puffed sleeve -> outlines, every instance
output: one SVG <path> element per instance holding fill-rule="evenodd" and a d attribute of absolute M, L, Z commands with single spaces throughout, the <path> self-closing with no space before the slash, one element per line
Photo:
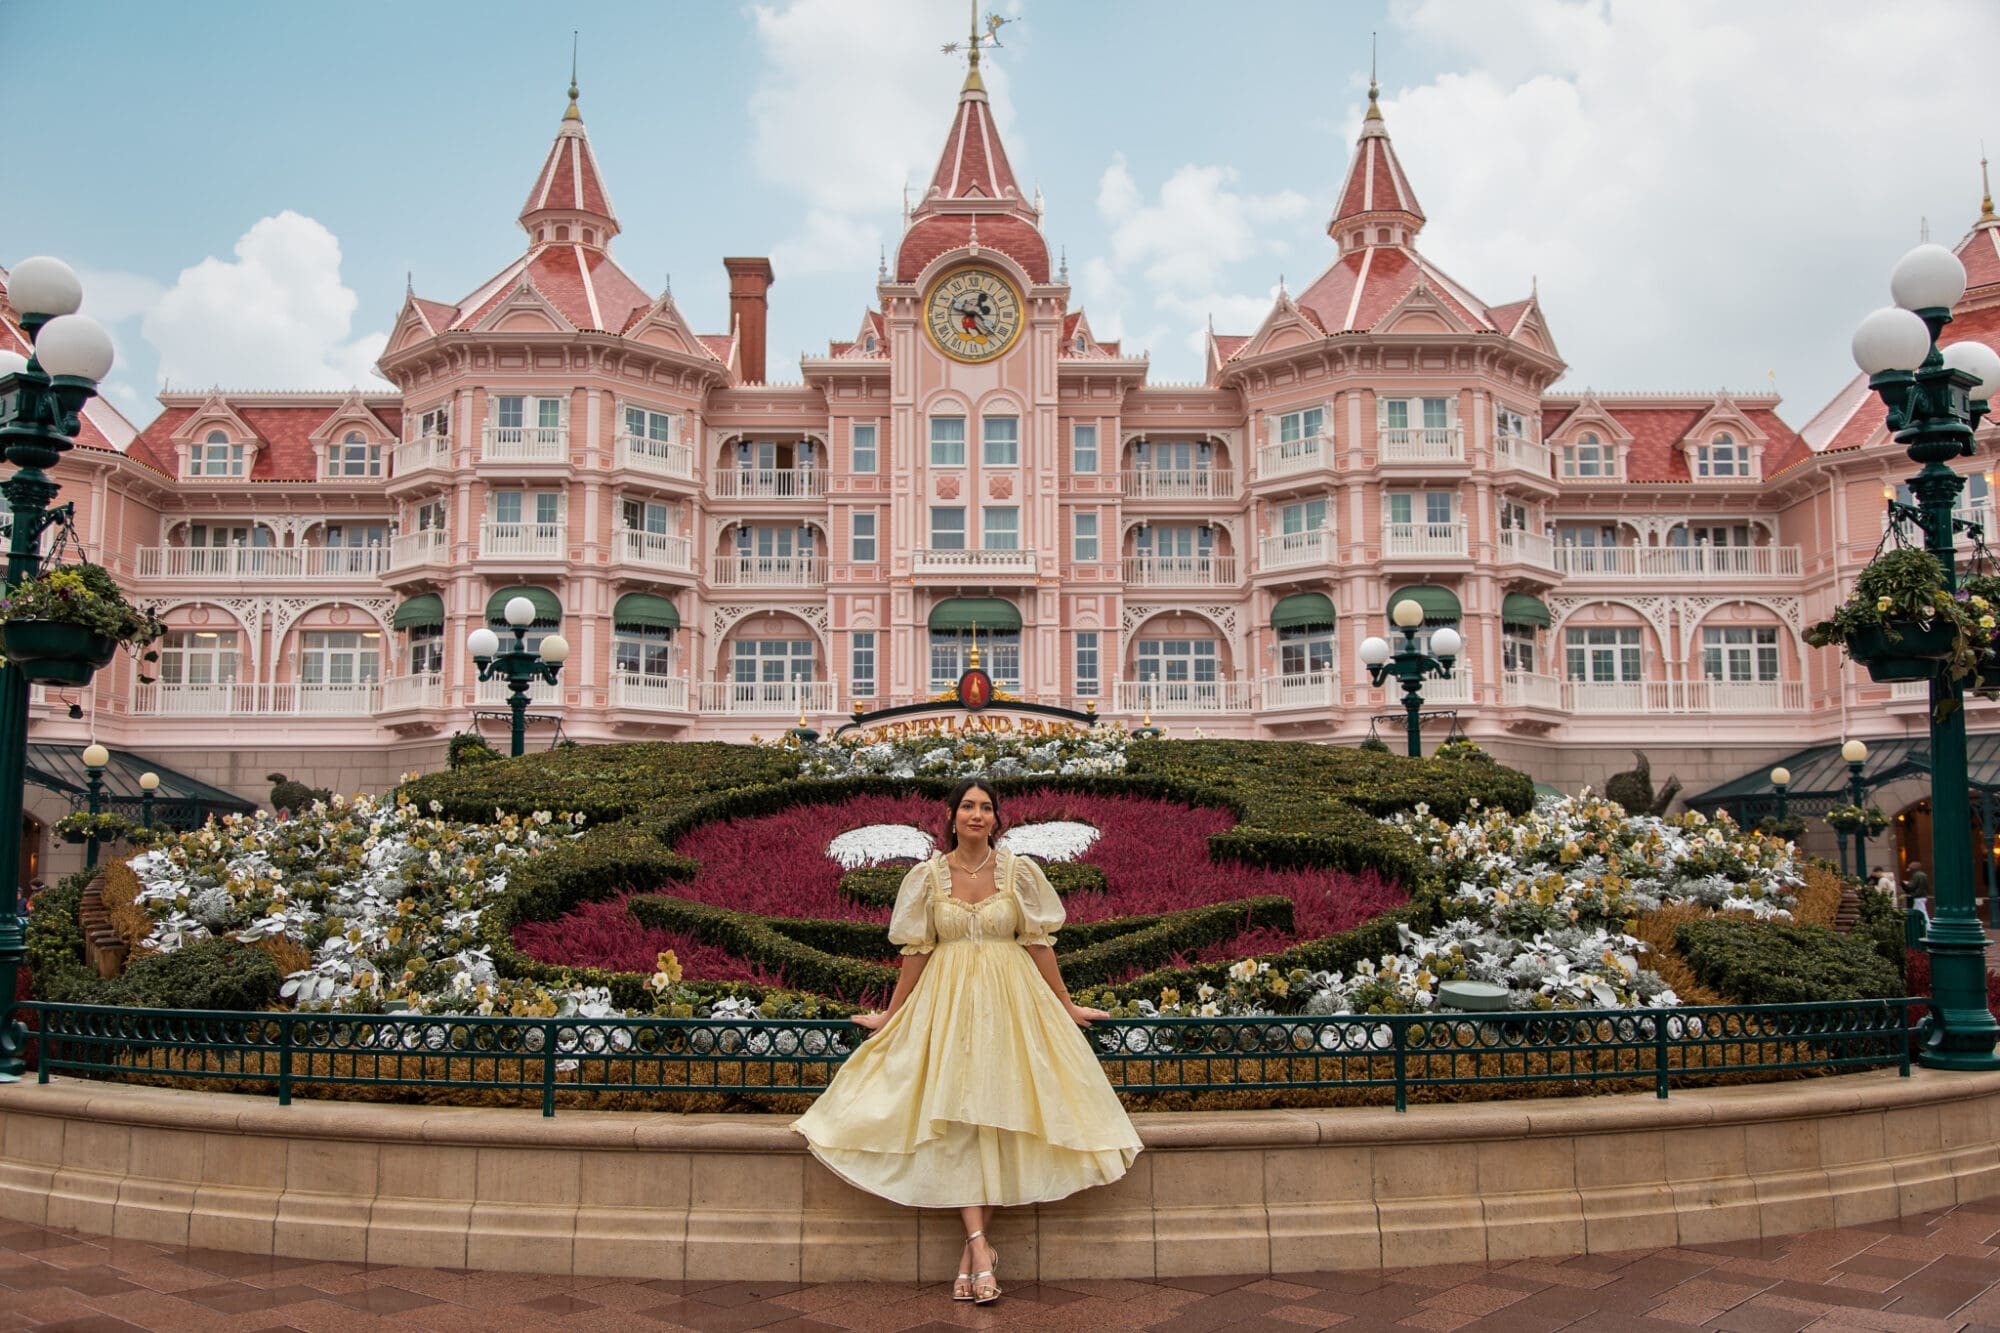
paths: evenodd
<path fill-rule="evenodd" d="M 1025 945 L 1055 945 L 1057 931 L 1067 918 L 1064 907 L 1041 867 L 1030 857 L 1020 855 L 1015 873 L 1015 885 L 1020 906 L 1020 924 L 1016 942 Z"/>
<path fill-rule="evenodd" d="M 903 880 L 894 905 L 888 929 L 888 942 L 902 946 L 901 953 L 907 955 L 931 952 L 936 942 L 929 899 L 929 863 L 923 862 L 911 868 Z"/>

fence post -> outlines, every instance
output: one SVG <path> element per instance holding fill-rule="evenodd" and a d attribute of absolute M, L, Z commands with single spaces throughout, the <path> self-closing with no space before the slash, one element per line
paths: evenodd
<path fill-rule="evenodd" d="M 557 1066 L 557 1026 L 555 1020 L 546 1020 L 544 1024 L 544 1064 L 542 1112 L 545 1117 L 553 1117 L 555 1110 L 555 1090 Z"/>
<path fill-rule="evenodd" d="M 1653 1022 L 1655 1028 L 1656 1098 L 1663 1100 L 1669 1096 L 1669 1071 L 1668 1058 L 1669 1054 L 1668 1031 L 1671 1020 L 1666 1013 L 1655 1015 Z"/>
<path fill-rule="evenodd" d="M 1910 1002 L 1906 999 L 1896 1005 L 1896 1020 L 1899 1028 L 1901 1055 L 1899 1070 L 1899 1075 L 1904 1078 L 1910 1077 L 1912 1064 L 1912 1050 L 1914 1043 L 1914 1030 L 1911 1022 Z"/>
<path fill-rule="evenodd" d="M 280 1106 L 288 1106 L 291 1100 L 293 1037 L 291 1015 L 279 1016 L 280 1062 L 278 1078 L 278 1101 Z"/>
<path fill-rule="evenodd" d="M 1407 1110 L 1407 1096 L 1406 1073 L 1407 1057 L 1406 1050 L 1407 1024 L 1396 1016 L 1390 1016 L 1389 1021 L 1392 1029 L 1394 1077 L 1394 1109 L 1401 1113 Z"/>

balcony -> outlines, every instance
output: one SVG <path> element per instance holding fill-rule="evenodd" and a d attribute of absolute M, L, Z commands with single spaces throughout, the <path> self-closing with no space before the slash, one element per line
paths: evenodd
<path fill-rule="evenodd" d="M 283 580 L 348 579 L 376 577 L 389 567 L 391 548 L 379 545 L 363 547 L 147 547 L 137 549 L 136 579 L 182 579 Z"/>
<path fill-rule="evenodd" d="M 476 682 L 474 705 L 483 709 L 496 709 L 510 706 L 511 690 L 508 682 L 501 677 L 493 680 Z M 537 679 L 529 684 L 528 700 L 530 707 L 561 707 L 564 703 L 562 683 L 552 684 Z"/>
<path fill-rule="evenodd" d="M 1545 479 L 1552 479 L 1552 453 L 1545 445 L 1514 436 L 1498 435 L 1494 441 L 1494 461 L 1497 468 L 1517 470 Z"/>
<path fill-rule="evenodd" d="M 1440 427 L 1384 427 L 1380 433 L 1379 458 L 1384 464 L 1464 462 L 1462 430 L 1456 426 Z"/>
<path fill-rule="evenodd" d="M 1578 715 L 1609 714 L 1762 714 L 1802 711 L 1805 706 L 1805 687 L 1803 681 L 1694 681 L 1564 682 L 1565 708 Z"/>
<path fill-rule="evenodd" d="M 1268 536 L 1261 539 L 1259 570 L 1268 571 L 1329 564 L 1333 562 L 1335 534 L 1326 528 Z"/>
<path fill-rule="evenodd" d="M 1474 685 L 1468 669 L 1462 659 L 1449 679 L 1427 678 L 1421 683 L 1424 706 L 1456 706 L 1469 705 L 1475 701 Z M 1401 685 L 1391 677 L 1380 690 L 1383 708 L 1401 707 L 1403 696 Z"/>
<path fill-rule="evenodd" d="M 699 711 L 704 713 L 795 717 L 804 714 L 825 714 L 836 710 L 837 681 L 706 681 L 699 685 Z"/>
<path fill-rule="evenodd" d="M 686 481 L 694 480 L 694 455 L 691 446 L 655 440 L 646 437 L 621 434 L 616 439 L 615 462 L 617 467 L 661 477 Z"/>
<path fill-rule="evenodd" d="M 569 459 L 568 427 L 527 427 L 487 426 L 484 431 L 481 461 L 487 463 L 567 463 Z"/>
<path fill-rule="evenodd" d="M 1293 475 L 1331 466 L 1332 438 L 1324 434 L 1267 444 L 1260 447 L 1257 456 L 1257 478 L 1263 480 Z"/>
<path fill-rule="evenodd" d="M 482 523 L 480 554 L 484 557 L 562 559 L 567 557 L 566 525 L 562 523 L 510 522 L 488 520 Z"/>
<path fill-rule="evenodd" d="M 1525 564 L 1547 570 L 1556 570 L 1554 542 L 1546 536 L 1515 529 L 1502 528 L 1499 532 L 1499 558 L 1504 562 Z"/>
<path fill-rule="evenodd" d="M 1468 555 L 1466 529 L 1462 519 L 1446 522 L 1385 523 L 1383 538 L 1383 558 L 1432 557 L 1453 557 L 1464 558 Z"/>
<path fill-rule="evenodd" d="M 1161 587 L 1176 588 L 1233 586 L 1237 582 L 1236 561 L 1233 556 L 1154 556 L 1126 556 L 1123 561 L 1123 577 L 1127 587 Z"/>
<path fill-rule="evenodd" d="M 155 682 L 135 685 L 132 703 L 133 714 L 160 717 L 304 716 L 349 717 L 370 716 L 379 710 L 382 689 L 377 681 L 346 684 L 286 683 L 177 683 Z"/>
<path fill-rule="evenodd" d="M 444 700 L 443 678 L 438 673 L 387 678 L 380 683 L 381 696 L 380 711 L 389 712 L 442 707 Z"/>
<path fill-rule="evenodd" d="M 413 441 L 399 443 L 393 450 L 391 461 L 391 476 L 402 477 L 428 469 L 447 470 L 451 465 L 451 442 L 448 436 L 425 436 Z"/>
<path fill-rule="evenodd" d="M 1122 473 L 1122 489 L 1127 500 L 1232 500 L 1238 496 L 1237 480 L 1233 469 L 1202 469 L 1184 470 L 1128 469 Z"/>
<path fill-rule="evenodd" d="M 1330 710 L 1340 706 L 1340 685 L 1337 673 L 1327 670 L 1263 677 L 1259 682 L 1262 709 L 1268 711 L 1297 709 Z"/>
<path fill-rule="evenodd" d="M 1529 672 L 1508 671 L 1503 675 L 1502 701 L 1504 705 L 1559 710 L 1564 707 L 1563 682 L 1559 677 Z"/>
<path fill-rule="evenodd" d="M 688 537 L 630 529 L 620 529 L 616 534 L 616 558 L 621 562 L 649 569 L 693 575 L 695 569 L 691 541 Z"/>
<path fill-rule="evenodd" d="M 709 582 L 715 586 L 770 588 L 810 588 L 824 586 L 826 579 L 826 560 L 818 556 L 772 556 L 739 555 L 713 557 Z"/>
<path fill-rule="evenodd" d="M 664 676 L 614 671 L 611 682 L 611 702 L 613 707 L 662 712 L 690 712 L 688 679 L 680 676 Z"/>
<path fill-rule="evenodd" d="M 387 568 L 392 571 L 414 568 L 427 564 L 449 562 L 450 546 L 447 532 L 443 529 L 427 529 L 394 537 L 390 544 Z"/>
<path fill-rule="evenodd" d="M 818 468 L 762 469 L 726 468 L 715 471 L 710 478 L 712 495 L 718 499 L 816 499 L 824 497 L 824 470 Z"/>
<path fill-rule="evenodd" d="M 919 575 L 939 575 L 957 577 L 973 582 L 999 577 L 1033 577 L 1037 571 L 1035 551 L 1019 549 L 965 549 L 917 548 L 913 554 L 912 573 Z"/>
<path fill-rule="evenodd" d="M 1119 711 L 1134 714 L 1206 714 L 1250 711 L 1256 683 L 1251 681 L 1121 681 L 1115 683 L 1115 696 Z"/>
<path fill-rule="evenodd" d="M 1554 547 L 1555 569 L 1570 576 L 1609 578 L 1761 578 L 1798 576 L 1802 569 L 1801 548 L 1794 546 L 1593 547 L 1565 545 Z"/>

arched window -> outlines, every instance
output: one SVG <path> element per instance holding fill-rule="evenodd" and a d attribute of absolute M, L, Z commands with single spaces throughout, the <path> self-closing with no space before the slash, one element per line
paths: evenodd
<path fill-rule="evenodd" d="M 379 444 L 369 443 L 359 430 L 347 432 L 340 443 L 329 454 L 327 472 L 328 477 L 347 478 L 374 477 L 381 475 L 381 449 Z"/>
<path fill-rule="evenodd" d="M 207 433 L 202 442 L 191 446 L 189 453 L 188 475 L 192 477 L 215 476 L 244 476 L 244 445 L 230 443 L 226 433 L 218 429 Z"/>
<path fill-rule="evenodd" d="M 1584 431 L 1563 447 L 1562 476 L 1576 478 L 1615 478 L 1617 474 L 1615 452 L 1593 431 Z"/>
<path fill-rule="evenodd" d="M 1716 434 L 1709 443 L 1698 447 L 1695 465 L 1695 476 L 1702 478 L 1722 478 L 1748 476 L 1748 450 L 1733 439 L 1733 435 L 1725 430 Z"/>

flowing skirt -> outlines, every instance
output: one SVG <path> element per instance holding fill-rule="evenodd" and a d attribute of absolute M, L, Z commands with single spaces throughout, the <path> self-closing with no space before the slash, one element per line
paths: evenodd
<path fill-rule="evenodd" d="M 809 1110 L 790 1125 L 805 1136 L 815 1157 L 859 1189 L 911 1206 L 934 1208 L 1045 1202 L 1121 1178 L 1143 1146 L 1080 1028 L 1050 989 L 1027 951 L 1012 940 L 940 942 L 903 1007 L 848 1058 Z"/>

